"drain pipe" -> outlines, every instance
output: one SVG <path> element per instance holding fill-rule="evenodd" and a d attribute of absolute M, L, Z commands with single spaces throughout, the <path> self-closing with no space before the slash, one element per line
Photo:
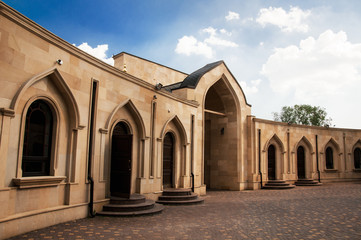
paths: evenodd
<path fill-rule="evenodd" d="M 262 177 L 261 164 L 261 129 L 258 129 L 258 152 L 259 168 L 259 172 L 260 178 L 261 190 L 263 187 L 263 181 Z"/>
<path fill-rule="evenodd" d="M 92 170 L 91 166 L 91 153 L 90 155 L 91 150 L 89 150 L 88 163 L 88 180 L 90 184 L 90 189 L 89 210 L 89 214 L 91 218 L 95 217 L 95 214 L 93 209 L 94 201 L 94 181 L 91 175 Z M 92 145 L 93 144 L 90 144 L 89 149 L 91 149 Z"/>
<path fill-rule="evenodd" d="M 193 168 L 194 160 L 194 120 L 195 116 L 193 114 L 191 117 L 191 167 L 190 165 L 191 171 L 191 175 L 192 181 L 191 179 L 192 183 L 191 181 L 192 187 L 192 192 L 194 192 L 194 175 L 193 170 L 194 166 Z"/>
<path fill-rule="evenodd" d="M 192 189 L 191 187 L 193 193 L 194 191 L 194 174 L 195 173 L 191 172 L 192 184 Z"/>
<path fill-rule="evenodd" d="M 91 218 L 95 217 L 95 214 L 93 208 L 94 202 L 93 198 L 94 194 L 94 181 L 92 177 L 90 176 L 88 176 L 88 178 L 90 185 L 90 195 L 89 210 L 89 214 Z"/>
<path fill-rule="evenodd" d="M 98 85 L 98 81 L 93 81 L 92 91 L 91 100 L 91 111 L 89 128 L 90 128 L 89 134 L 89 138 L 88 159 L 88 180 L 90 184 L 90 190 L 89 209 L 89 213 L 90 217 L 95 217 L 94 208 L 94 181 L 92 177 L 92 157 L 93 153 L 94 133 L 94 127 L 96 103 Z"/>
<path fill-rule="evenodd" d="M 319 165 L 319 160 L 318 153 L 319 155 L 318 150 L 318 135 L 315 135 L 316 143 L 316 161 L 317 167 L 318 177 L 318 181 L 321 182 L 320 174 Z"/>

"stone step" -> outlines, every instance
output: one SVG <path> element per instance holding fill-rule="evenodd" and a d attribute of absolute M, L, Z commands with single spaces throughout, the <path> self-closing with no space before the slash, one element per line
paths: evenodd
<path fill-rule="evenodd" d="M 203 198 L 199 198 L 198 195 L 192 192 L 191 189 L 179 188 L 181 189 L 164 189 L 162 194 L 163 195 L 158 197 L 158 201 L 155 201 L 158 203 L 172 205 L 179 205 L 196 204 L 203 203 L 204 199 Z"/>
<path fill-rule="evenodd" d="M 294 185 L 289 185 L 291 184 L 287 183 L 283 180 L 269 180 L 263 187 L 263 189 L 276 190 L 280 190 L 291 189 L 295 187 Z"/>
<path fill-rule="evenodd" d="M 321 186 L 322 184 L 323 183 L 319 183 L 319 182 L 312 179 L 301 179 L 297 180 L 294 184 L 297 186 Z"/>
<path fill-rule="evenodd" d="M 291 184 L 284 182 L 280 183 L 282 182 L 280 182 L 278 183 L 267 183 L 264 185 L 269 186 L 287 186 Z"/>
<path fill-rule="evenodd" d="M 295 188 L 295 186 L 294 185 L 280 186 L 266 185 L 262 187 L 264 188 L 262 189 L 273 190 L 283 190 Z"/>
<path fill-rule="evenodd" d="M 128 198 L 124 198 L 111 196 L 110 203 L 103 206 L 103 210 L 96 215 L 111 216 L 137 216 L 157 213 L 162 211 L 164 208 L 164 206 L 157 204 L 152 200 L 146 199 L 143 195 L 137 194 L 133 194 Z"/>
<path fill-rule="evenodd" d="M 107 204 L 103 206 L 103 211 L 110 212 L 108 211 L 115 212 L 127 212 L 140 211 L 150 209 L 154 207 L 155 202 L 151 200 L 146 200 L 145 202 L 136 204 Z"/>
<path fill-rule="evenodd" d="M 158 197 L 158 200 L 167 201 L 182 201 L 193 200 L 198 198 L 198 195 L 193 193 L 190 195 L 178 195 L 180 196 L 168 195 L 164 196 L 164 195 Z"/>
<path fill-rule="evenodd" d="M 197 199 L 187 200 L 182 201 L 180 200 L 173 200 L 169 201 L 165 200 L 161 200 L 155 201 L 158 203 L 168 205 L 187 205 L 200 204 L 204 202 L 204 199 L 199 197 L 195 198 Z"/>
<path fill-rule="evenodd" d="M 192 194 L 191 189 L 188 189 L 182 188 L 180 189 L 164 189 L 162 195 L 165 196 L 183 196 L 190 195 Z"/>
<path fill-rule="evenodd" d="M 104 211 L 100 211 L 102 212 L 97 213 L 97 215 L 104 216 L 112 216 L 117 217 L 115 216 L 124 217 L 140 216 L 147 215 L 151 215 L 160 213 L 163 211 L 164 207 L 163 205 L 155 203 L 153 208 L 145 210 L 138 211 L 120 212 L 114 212 L 108 211 L 110 212 Z"/>
<path fill-rule="evenodd" d="M 110 204 L 115 204 L 124 205 L 135 204 L 144 203 L 146 200 L 145 196 L 138 194 L 133 194 L 129 197 L 131 198 L 127 198 L 117 197 L 111 196 L 110 200 Z"/>

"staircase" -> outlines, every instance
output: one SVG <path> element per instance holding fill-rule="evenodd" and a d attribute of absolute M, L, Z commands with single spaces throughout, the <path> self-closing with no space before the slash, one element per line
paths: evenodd
<path fill-rule="evenodd" d="M 295 187 L 294 185 L 289 185 L 291 184 L 287 183 L 283 180 L 269 180 L 263 187 L 262 189 L 273 190 L 280 190 L 291 189 Z"/>
<path fill-rule="evenodd" d="M 160 213 L 164 208 L 164 206 L 156 203 L 152 200 L 146 199 L 143 195 L 137 194 L 133 194 L 129 197 L 131 198 L 111 197 L 110 203 L 103 206 L 103 210 L 96 215 L 109 216 L 121 216 L 125 217 L 134 216 L 139 216 Z"/>
<path fill-rule="evenodd" d="M 191 189 L 164 189 L 162 195 L 163 196 L 159 196 L 157 203 L 163 204 L 174 205 L 182 205 L 199 204 L 204 202 L 203 198 L 198 197 L 198 195 L 192 192 Z"/>
<path fill-rule="evenodd" d="M 320 186 L 323 184 L 319 182 L 312 179 L 300 179 L 298 180 L 294 183 L 297 186 Z"/>

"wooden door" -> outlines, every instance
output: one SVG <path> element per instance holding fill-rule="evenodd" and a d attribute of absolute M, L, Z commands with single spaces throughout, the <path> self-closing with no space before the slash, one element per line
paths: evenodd
<path fill-rule="evenodd" d="M 111 165 L 111 171 L 110 188 L 111 196 L 130 198 L 131 180 L 131 171 L 132 161 L 131 157 L 132 153 L 132 136 L 127 129 L 127 126 L 123 123 L 118 123 L 113 131 L 112 140 Z"/>
<path fill-rule="evenodd" d="M 274 146 L 275 145 L 270 145 L 268 149 L 268 179 L 271 180 L 276 180 L 276 150 Z"/>
<path fill-rule="evenodd" d="M 298 179 L 304 179 L 306 174 L 305 173 L 305 152 L 303 147 L 301 145 L 297 150 L 297 169 Z"/>
<path fill-rule="evenodd" d="M 163 188 L 169 188 L 173 187 L 173 175 L 174 155 L 174 141 L 173 137 L 171 133 L 167 133 L 164 138 L 163 147 Z"/>

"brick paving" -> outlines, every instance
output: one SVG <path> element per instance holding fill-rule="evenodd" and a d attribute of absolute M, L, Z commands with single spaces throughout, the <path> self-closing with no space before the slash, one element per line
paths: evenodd
<path fill-rule="evenodd" d="M 231 191 L 209 191 L 205 199 L 205 203 L 200 205 L 184 206 L 166 206 L 162 214 L 150 216 L 125 218 L 103 217 L 88 218 L 60 224 L 18 236 L 11 239 L 116 239 L 328 239 L 361 239 L 361 183 L 332 183 L 317 187 L 299 187 L 289 190 L 264 190 L 235 192 Z"/>

